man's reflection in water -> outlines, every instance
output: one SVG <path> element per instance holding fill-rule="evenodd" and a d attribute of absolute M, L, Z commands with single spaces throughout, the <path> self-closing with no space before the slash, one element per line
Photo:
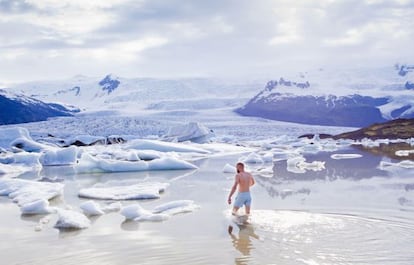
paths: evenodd
<path fill-rule="evenodd" d="M 247 264 L 248 260 L 250 256 L 250 250 L 254 248 L 253 245 L 251 238 L 257 239 L 258 241 L 259 237 L 256 233 L 255 235 L 254 229 L 252 225 L 247 224 L 245 225 L 237 225 L 239 229 L 239 231 L 238 236 L 234 235 L 233 232 L 233 226 L 229 224 L 228 231 L 228 232 L 232 240 L 233 246 L 244 256 L 240 258 L 236 258 L 235 262 L 237 265 L 240 264 Z"/>

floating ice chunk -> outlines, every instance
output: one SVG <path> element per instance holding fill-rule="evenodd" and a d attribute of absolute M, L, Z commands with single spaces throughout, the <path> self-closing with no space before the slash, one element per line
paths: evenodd
<path fill-rule="evenodd" d="M 255 163 L 257 164 L 264 163 L 264 162 L 261 156 L 257 154 L 252 152 L 246 157 L 241 157 L 239 160 L 245 163 L 249 163 L 253 164 Z"/>
<path fill-rule="evenodd" d="M 383 170 L 387 170 L 391 168 L 395 168 L 396 167 L 409 169 L 414 168 L 414 161 L 408 160 L 404 160 L 396 163 L 391 162 L 383 161 L 380 162 L 379 168 Z"/>
<path fill-rule="evenodd" d="M 13 177 L 16 176 L 20 175 L 22 173 L 33 170 L 33 168 L 19 165 L 13 164 L 4 164 L 0 163 L 0 175 L 7 174 L 13 174 Z"/>
<path fill-rule="evenodd" d="M 21 206 L 20 211 L 21 209 L 22 214 L 46 214 L 51 213 L 56 211 L 54 207 L 49 207 L 49 201 L 45 199 L 40 199 L 35 201 L 27 203 Z"/>
<path fill-rule="evenodd" d="M 30 166 L 41 166 L 39 162 L 40 156 L 41 155 L 37 153 L 19 152 L 21 153 L 17 153 L 13 154 L 13 163 L 25 165 Z"/>
<path fill-rule="evenodd" d="M 0 147 L 3 148 L 7 149 L 11 147 L 11 143 L 15 140 L 19 138 L 32 139 L 30 136 L 29 131 L 25 128 L 19 127 L 15 127 L 17 128 L 0 128 L 0 136 L 1 134 L 0 141 Z"/>
<path fill-rule="evenodd" d="M 133 204 L 122 208 L 120 213 L 128 220 L 143 221 L 163 221 L 168 219 L 170 217 L 167 214 L 153 213 L 145 209 L 138 204 Z"/>
<path fill-rule="evenodd" d="M 160 193 L 164 192 L 167 187 L 168 187 L 169 183 L 151 182 L 132 183 L 112 182 L 107 182 L 105 185 L 96 185 L 90 188 L 85 188 L 80 190 L 78 194 L 81 197 L 94 199 L 113 200 L 130 200 L 151 199 L 155 199 L 160 198 Z"/>
<path fill-rule="evenodd" d="M 261 176 L 262 177 L 270 178 L 274 176 L 273 168 L 271 167 L 264 167 L 266 168 L 261 168 L 257 169 L 257 174 Z"/>
<path fill-rule="evenodd" d="M 270 163 L 273 162 L 273 153 L 266 153 L 262 156 L 262 160 L 266 163 Z"/>
<path fill-rule="evenodd" d="M 183 143 L 178 143 L 166 142 L 154 140 L 144 140 L 138 139 L 140 140 L 133 140 L 126 145 L 128 149 L 147 150 L 153 150 L 163 152 L 181 152 L 200 153 L 205 154 L 209 153 L 209 151 Z"/>
<path fill-rule="evenodd" d="M 169 170 L 196 169 L 198 168 L 194 165 L 186 161 L 171 157 L 163 157 L 165 158 L 155 159 L 153 160 L 148 162 L 148 169 L 151 170 Z"/>
<path fill-rule="evenodd" d="M 409 156 L 410 154 L 414 154 L 414 150 L 399 150 L 394 153 L 398 156 Z"/>
<path fill-rule="evenodd" d="M 117 160 L 94 157 L 87 153 L 83 153 L 79 162 L 76 166 L 77 173 L 102 172 L 131 172 L 136 171 L 159 170 L 171 170 L 196 169 L 196 166 L 186 161 L 170 157 L 164 157 L 159 159 L 155 159 L 148 162 L 144 161 L 137 161 L 133 162 L 129 161 L 121 161 Z"/>
<path fill-rule="evenodd" d="M 71 165 L 75 164 L 77 160 L 77 150 L 79 149 L 74 146 L 70 146 L 72 147 L 64 148 L 58 148 L 47 150 L 44 151 L 41 156 L 40 159 L 41 164 L 45 166 Z"/>
<path fill-rule="evenodd" d="M 195 201 L 189 200 L 175 200 L 177 201 L 172 201 L 158 206 L 153 209 L 153 213 L 162 213 L 172 215 L 191 212 L 201 207 L 193 202 Z"/>
<path fill-rule="evenodd" d="M 331 157 L 333 159 L 339 160 L 340 159 L 351 159 L 360 158 L 363 156 L 359 154 L 332 154 Z"/>
<path fill-rule="evenodd" d="M 186 141 L 190 141 L 198 143 L 204 143 L 208 142 L 210 138 L 214 136 L 214 133 L 210 129 L 203 125 L 197 122 L 191 122 L 184 125 L 180 125 L 170 128 L 168 132 L 164 137 L 166 140 L 182 142 Z"/>
<path fill-rule="evenodd" d="M 49 200 L 62 194 L 64 185 L 60 183 L 39 182 L 35 181 L 26 180 L 18 179 L 0 179 L 0 196 L 8 196 L 20 205 L 24 205 L 41 199 Z"/>
<path fill-rule="evenodd" d="M 237 171 L 236 167 L 233 166 L 227 163 L 224 167 L 222 171 L 224 173 L 235 173 L 233 174 L 237 173 Z"/>
<path fill-rule="evenodd" d="M 16 148 L 21 149 L 27 152 L 41 152 L 41 151 L 49 148 L 49 146 L 39 143 L 31 139 L 25 138 L 21 137 L 23 138 L 18 138 L 14 140 L 14 141 L 10 143 L 11 146 Z"/>
<path fill-rule="evenodd" d="M 287 170 L 294 173 L 304 173 L 307 171 L 305 170 L 320 171 L 324 169 L 325 169 L 325 162 L 323 161 L 314 161 L 310 163 L 305 161 L 307 160 L 302 156 L 296 156 L 298 157 L 294 157 L 287 160 Z"/>
<path fill-rule="evenodd" d="M 81 229 L 88 228 L 91 224 L 90 220 L 83 214 L 72 210 L 68 210 L 58 209 L 57 214 L 58 212 L 58 219 L 54 227 L 56 228 L 71 229 Z"/>
<path fill-rule="evenodd" d="M 80 207 L 86 215 L 94 216 L 95 215 L 103 215 L 104 213 L 104 212 L 101 208 L 99 204 L 91 200 L 90 200 L 81 204 Z"/>

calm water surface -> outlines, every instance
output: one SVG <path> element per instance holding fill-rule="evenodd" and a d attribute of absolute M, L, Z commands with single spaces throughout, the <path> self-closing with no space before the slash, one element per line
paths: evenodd
<path fill-rule="evenodd" d="M 226 203 L 226 198 L 234 176 L 220 172 L 226 163 L 235 163 L 238 157 L 221 157 L 197 161 L 200 170 L 139 173 L 123 173 L 84 175 L 74 175 L 70 169 L 50 168 L 41 175 L 64 178 L 65 194 L 51 203 L 59 206 L 70 205 L 75 208 L 84 200 L 77 197 L 78 189 L 114 179 L 134 179 L 167 181 L 171 183 L 169 189 L 157 200 L 138 202 L 144 207 L 149 209 L 164 202 L 180 199 L 190 199 L 201 205 L 200 209 L 192 213 L 177 215 L 164 222 L 141 222 L 127 221 L 118 213 L 111 213 L 92 219 L 93 224 L 89 229 L 74 231 L 59 231 L 53 227 L 57 216 L 21 216 L 18 207 L 5 197 L 0 197 L 0 256 L 1 264 L 207 264 L 408 264 L 414 264 L 414 169 L 401 169 L 393 171 L 378 170 L 378 165 L 383 158 L 364 153 L 362 158 L 343 160 L 330 159 L 331 152 L 307 156 L 308 161 L 318 160 L 326 162 L 326 170 L 301 173 L 288 172 L 285 160 L 259 166 L 251 166 L 252 170 L 262 167 L 272 168 L 275 172 L 272 177 L 256 175 L 257 183 L 253 190 L 253 213 L 249 225 L 237 225 L 228 217 L 230 208 Z M 34 231 L 40 222 L 44 222 L 42 231 Z M 353 153 L 361 153 L 356 150 L 348 150 Z M 122 202 L 128 204 L 137 202 Z"/>

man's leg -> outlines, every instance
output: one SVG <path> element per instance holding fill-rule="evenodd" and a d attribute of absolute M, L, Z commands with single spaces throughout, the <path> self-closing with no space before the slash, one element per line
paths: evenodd
<path fill-rule="evenodd" d="M 238 210 L 239 210 L 239 207 L 235 206 L 233 208 L 232 215 L 236 215 Z"/>
<path fill-rule="evenodd" d="M 250 205 L 245 205 L 245 209 L 246 215 L 250 215 L 250 209 L 251 209 Z"/>

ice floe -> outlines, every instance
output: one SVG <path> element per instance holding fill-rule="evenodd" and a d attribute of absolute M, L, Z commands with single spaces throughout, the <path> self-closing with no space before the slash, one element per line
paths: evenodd
<path fill-rule="evenodd" d="M 77 173 L 104 172 L 129 172 L 136 171 L 159 170 L 171 170 L 196 169 L 197 167 L 189 162 L 172 157 L 164 157 L 156 159 L 149 161 L 125 161 L 93 156 L 87 153 L 83 153 L 80 158 L 79 163 L 75 166 Z"/>
<path fill-rule="evenodd" d="M 102 209 L 100 205 L 94 201 L 90 200 L 83 203 L 79 206 L 86 215 L 94 216 L 95 215 L 102 215 L 105 213 Z"/>
<path fill-rule="evenodd" d="M 162 213 L 170 215 L 176 215 L 176 214 L 192 212 L 195 210 L 200 208 L 201 207 L 193 202 L 195 201 L 189 200 L 175 200 L 177 201 L 173 201 L 162 204 L 154 208 L 152 212 L 155 213 Z"/>
<path fill-rule="evenodd" d="M 72 210 L 70 210 L 58 209 L 57 214 L 58 212 L 58 219 L 54 227 L 56 228 L 69 229 L 82 229 L 90 227 L 91 223 L 89 219 L 83 214 L 79 212 Z"/>
<path fill-rule="evenodd" d="M 342 159 L 351 159 L 360 158 L 363 156 L 359 154 L 332 154 L 331 157 L 333 159 L 339 160 Z"/>
<path fill-rule="evenodd" d="M 166 220 L 170 217 L 168 214 L 158 213 L 153 213 L 150 211 L 145 209 L 138 204 L 134 204 L 125 207 L 121 209 L 120 213 L 128 220 L 141 221 L 162 221 Z"/>
<path fill-rule="evenodd" d="M 114 200 L 129 200 L 152 199 L 156 199 L 160 198 L 160 193 L 164 192 L 169 185 L 168 183 L 152 182 L 143 182 L 121 181 L 109 181 L 103 184 L 97 184 L 90 188 L 86 188 L 79 190 L 78 196 L 91 199 Z"/>
<path fill-rule="evenodd" d="M 0 179 L 0 196 L 9 196 L 13 201 L 18 203 L 20 206 L 37 201 L 42 199 L 49 200 L 62 194 L 64 185 L 62 183 L 58 183 L 40 182 L 27 180 L 17 179 Z"/>

